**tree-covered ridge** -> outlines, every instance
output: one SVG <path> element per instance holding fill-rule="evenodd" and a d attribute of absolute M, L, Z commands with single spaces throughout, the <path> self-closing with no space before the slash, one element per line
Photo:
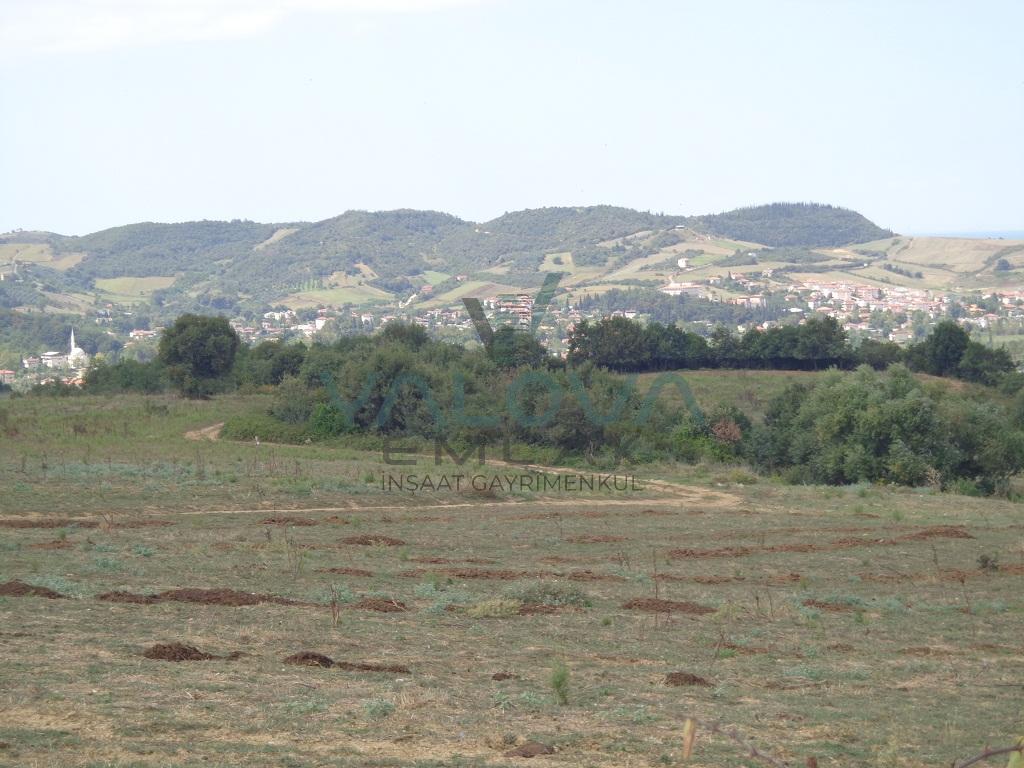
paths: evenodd
<path fill-rule="evenodd" d="M 428 270 L 448 275 L 475 275 L 500 266 L 500 279 L 492 272 L 479 277 L 523 289 L 539 284 L 541 266 L 549 253 L 571 253 L 575 266 L 608 270 L 682 242 L 681 224 L 697 232 L 724 233 L 745 241 L 806 247 L 866 240 L 887 234 L 853 212 L 831 207 L 780 204 L 703 217 L 670 216 L 612 206 L 551 207 L 507 213 L 486 223 L 468 222 L 443 212 L 414 210 L 352 211 L 315 223 L 265 224 L 248 221 L 197 221 L 173 224 L 139 223 L 74 237 L 37 232 L 0 235 L 0 243 L 48 244 L 56 258 L 79 253 L 83 258 L 61 273 L 45 276 L 57 291 L 85 293 L 95 289 L 96 279 L 159 276 L 176 278 L 172 287 L 158 289 L 151 300 L 176 312 L 234 306 L 242 296 L 260 303 L 274 303 L 293 293 L 345 284 L 339 276 L 346 275 L 386 294 L 410 294 L 426 281 L 421 275 Z M 39 304 L 41 296 L 22 289 L 4 291 L 0 305 Z M 40 281 L 44 264 L 34 265 L 33 280 Z"/>
<path fill-rule="evenodd" d="M 84 278 L 163 275 L 192 270 L 208 270 L 214 262 L 226 259 L 237 259 L 249 253 L 256 245 L 270 237 L 279 225 L 239 221 L 198 221 L 174 224 L 142 223 L 113 228 L 80 237 L 61 237 L 51 243 L 58 253 L 85 252 L 86 258 L 69 271 L 70 275 Z"/>
<path fill-rule="evenodd" d="M 894 233 L 879 227 L 862 215 L 854 211 L 834 206 L 812 203 L 774 203 L 766 205 L 747 207 L 723 213 L 696 217 L 692 220 L 696 228 L 734 239 L 760 243 L 774 247 L 787 246 L 805 246 L 809 247 L 838 246 L 892 237 Z"/>

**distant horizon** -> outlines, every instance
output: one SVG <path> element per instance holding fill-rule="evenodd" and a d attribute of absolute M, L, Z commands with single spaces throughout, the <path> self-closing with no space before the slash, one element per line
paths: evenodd
<path fill-rule="evenodd" d="M 939 237 L 987 239 L 1024 239 L 1024 228 L 988 228 L 962 231 L 950 230 L 903 231 L 878 221 L 856 209 L 823 201 L 789 201 L 777 199 L 760 203 L 744 204 L 720 210 L 689 213 L 675 212 L 665 209 L 640 208 L 635 206 L 608 203 L 568 204 L 556 204 L 513 209 L 509 208 L 494 216 L 484 219 L 471 219 L 437 207 L 415 208 L 406 206 L 373 209 L 353 207 L 323 218 L 285 219 L 281 218 L 263 219 L 244 217 L 222 218 L 210 217 L 173 220 L 152 218 L 127 221 L 73 233 L 59 231 L 55 229 L 18 227 L 0 232 L 0 236 L 13 234 L 35 232 L 67 237 L 81 237 L 116 228 L 139 224 L 182 224 L 205 221 L 229 222 L 236 221 L 281 225 L 312 224 L 341 216 L 352 212 L 383 213 L 405 210 L 437 213 L 453 216 L 468 224 L 484 224 L 511 213 L 549 208 L 589 208 L 605 206 L 629 209 L 646 213 L 671 217 L 696 217 L 721 213 L 744 208 L 753 208 L 775 204 L 801 204 L 824 205 L 855 211 L 883 229 L 889 229 L 898 235 L 908 237 Z"/>

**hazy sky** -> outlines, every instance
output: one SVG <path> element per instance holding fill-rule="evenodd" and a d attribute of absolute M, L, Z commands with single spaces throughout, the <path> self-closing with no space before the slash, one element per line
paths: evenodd
<path fill-rule="evenodd" d="M 606 203 L 674 213 L 703 213 L 777 200 L 829 202 L 857 209 L 880 224 L 904 232 L 1024 229 L 1024 2 L 894 0 L 731 2 L 505 0 L 0 0 L 0 231 L 21 227 L 79 234 L 129 222 L 243 218 L 265 221 L 318 220 L 350 209 L 431 208 L 479 221 L 525 207 Z"/>

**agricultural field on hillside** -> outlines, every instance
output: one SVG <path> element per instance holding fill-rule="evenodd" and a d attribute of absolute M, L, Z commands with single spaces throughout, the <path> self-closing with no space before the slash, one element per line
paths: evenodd
<path fill-rule="evenodd" d="M 681 765 L 681 725 L 686 716 L 723 721 L 798 766 L 813 756 L 821 766 L 941 765 L 1018 735 L 1024 653 L 1019 636 L 1024 599 L 1024 533 L 1019 504 L 863 485 L 841 488 L 785 487 L 723 465 L 661 466 L 637 477 L 640 490 L 612 493 L 382 492 L 380 472 L 508 475 L 521 470 L 495 465 L 389 467 L 355 445 L 280 446 L 217 440 L 219 421 L 266 406 L 265 396 L 231 396 L 193 404 L 168 397 L 20 399 L 0 402 L 0 636 L 4 660 L 0 702 L 0 765 L 123 766 L 514 766 L 523 752 L 554 750 L 535 762 L 568 766 Z M 743 758 L 728 741 L 701 734 L 690 766 L 737 765 Z M 686 375 L 705 409 L 711 398 L 749 400 L 756 374 L 724 393 L 703 376 Z"/>

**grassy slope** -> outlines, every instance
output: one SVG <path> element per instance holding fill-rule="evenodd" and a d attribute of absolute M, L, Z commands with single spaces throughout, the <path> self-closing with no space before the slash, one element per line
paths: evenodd
<path fill-rule="evenodd" d="M 0 764 L 186 766 L 511 765 L 503 735 L 539 739 L 560 749 L 545 765 L 679 765 L 680 725 L 685 714 L 722 719 L 801 764 L 813 754 L 822 766 L 942 763 L 1018 734 L 1021 671 L 1022 550 L 1018 504 L 864 487 L 833 489 L 730 484 L 730 472 L 712 467 L 664 468 L 665 474 L 696 484 L 692 489 L 652 488 L 638 495 L 473 498 L 462 495 L 382 493 L 364 477 L 383 467 L 378 458 L 345 447 L 245 445 L 184 439 L 183 433 L 267 404 L 264 397 L 230 397 L 202 403 L 131 398 L 9 401 L 0 420 L 1 518 L 61 514 L 113 522 L 113 528 L 0 529 L 0 579 L 35 579 L 77 599 L 0 598 L 4 655 Z M 444 609 L 445 603 L 469 604 L 528 586 L 543 573 L 565 574 L 590 570 L 588 581 L 569 581 L 588 593 L 590 607 L 529 616 L 476 620 Z M 224 587 L 285 595 L 320 605 L 235 608 L 181 604 L 115 605 L 91 599 L 109 588 L 143 592 L 183 586 Z M 411 674 L 391 675 L 283 666 L 280 658 L 300 650 L 316 650 L 338 659 L 407 664 Z M 246 652 L 240 660 L 173 664 L 140 658 L 143 647 L 175 639 L 214 653 Z M 323 601 L 332 582 L 346 595 L 380 595 L 406 602 L 407 613 L 385 614 L 344 607 L 337 627 Z M 647 614 L 620 607 L 627 598 L 661 596 L 717 608 L 705 616 Z M 271 512 L 215 514 L 203 510 L 337 507 L 337 512 L 301 512 L 320 525 L 288 529 L 259 523 Z M 719 739 L 700 738 L 692 766 L 734 765 L 739 755 Z M 569 706 L 558 706 L 547 683 L 552 665 L 561 659 L 571 670 Z M 524 572 L 513 582 L 470 578 L 445 571 L 479 559 L 472 567 Z M 884 543 L 935 525 L 963 525 L 972 538 L 923 538 Z M 339 543 L 344 536 L 373 533 L 407 541 L 401 547 L 359 547 Z M 661 683 L 669 671 L 689 671 L 710 680 L 710 688 L 671 688 Z M 723 557 L 673 557 L 671 549 L 713 550 L 746 547 Z M 687 375 L 700 397 L 723 396 L 701 372 Z M 998 555 L 1003 571 L 985 575 L 975 563 L 980 553 Z M 338 566 L 370 570 L 370 577 L 329 575 L 319 569 Z M 739 398 L 758 374 L 730 378 Z M 169 527 L 118 527 L 151 518 L 170 521 Z M 815 552 L 827 542 L 852 539 L 856 546 Z M 808 599 L 836 606 L 835 611 L 803 606 Z M 500 670 L 519 676 L 503 683 L 490 680 Z M 416 562 L 417 558 L 450 558 L 451 565 Z M 68 549 L 39 548 L 64 536 Z M 622 538 L 586 544 L 579 536 Z"/>

